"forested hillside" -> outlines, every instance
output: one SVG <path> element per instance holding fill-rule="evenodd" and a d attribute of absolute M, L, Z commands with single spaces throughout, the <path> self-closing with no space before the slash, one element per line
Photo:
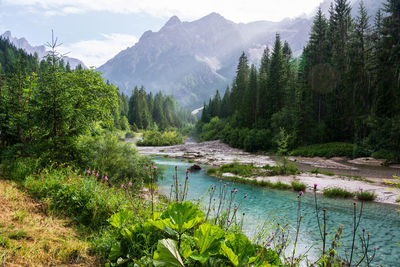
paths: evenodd
<path fill-rule="evenodd" d="M 136 86 L 131 96 L 129 97 L 122 93 L 120 97 L 121 101 L 120 110 L 120 119 L 129 123 L 129 124 L 134 130 L 155 128 L 163 130 L 169 128 L 180 128 L 186 125 L 195 123 L 195 117 L 190 114 L 190 113 L 179 106 L 172 95 L 165 96 L 160 92 L 154 95 L 150 92 L 148 94 L 142 86 L 139 90 Z M 124 122 L 121 122 L 121 125 L 128 125 Z M 122 126 L 123 129 L 126 126 Z"/>
<path fill-rule="evenodd" d="M 335 0 L 331 5 L 328 18 L 319 10 L 314 19 L 308 42 L 300 58 L 293 58 L 288 42 L 282 42 L 278 33 L 272 51 L 266 49 L 258 69 L 253 65 L 249 66 L 247 56 L 243 53 L 239 60 L 236 76 L 232 83 L 232 88 L 228 88 L 222 97 L 218 92 L 205 106 L 198 127 L 203 140 L 221 139 L 235 147 L 242 147 L 249 151 L 272 150 L 276 147 L 276 141 L 285 139 L 290 149 L 305 145 L 332 142 L 346 142 L 354 144 L 353 156 L 369 155 L 374 152 L 379 156 L 396 160 L 400 158 L 400 2 L 395 0 L 388 0 L 377 14 L 368 14 L 361 1 L 357 16 L 351 18 L 349 0 Z M 373 25 L 369 23 L 369 17 L 373 15 Z"/>

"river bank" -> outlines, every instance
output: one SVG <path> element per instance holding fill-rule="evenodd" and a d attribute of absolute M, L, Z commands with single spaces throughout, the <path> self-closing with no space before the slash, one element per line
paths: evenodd
<path fill-rule="evenodd" d="M 389 185 L 385 184 L 385 180 L 391 180 L 393 175 L 398 174 L 399 169 L 378 166 L 380 161 L 369 159 L 359 159 L 333 158 L 329 159 L 321 158 L 289 157 L 303 172 L 301 174 L 280 176 L 256 176 L 245 179 L 256 179 L 259 181 L 264 180 L 272 182 L 279 182 L 290 184 L 294 179 L 307 185 L 307 190 L 312 190 L 315 183 L 318 184 L 317 192 L 322 193 L 324 189 L 335 188 L 341 188 L 353 192 L 358 191 L 360 187 L 365 191 L 374 192 L 376 196 L 375 202 L 393 204 L 397 204 L 398 192 L 391 190 Z M 181 145 L 165 147 L 137 147 L 141 155 L 154 156 L 167 156 L 170 158 L 182 158 L 194 163 L 208 165 L 217 167 L 234 162 L 242 164 L 253 164 L 254 166 L 261 167 L 266 165 L 275 166 L 279 163 L 277 158 L 266 155 L 244 152 L 243 150 L 232 148 L 220 141 L 210 141 L 199 143 L 188 143 Z M 332 175 L 318 174 L 313 174 L 308 171 L 314 168 L 328 169 L 332 171 Z M 348 172 L 355 173 L 361 177 L 349 175 L 345 176 L 340 174 L 347 174 Z M 232 174 L 227 173 L 222 175 L 227 177 Z"/>

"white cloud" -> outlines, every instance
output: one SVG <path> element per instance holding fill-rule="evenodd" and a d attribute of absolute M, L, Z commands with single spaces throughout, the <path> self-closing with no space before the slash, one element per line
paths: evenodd
<path fill-rule="evenodd" d="M 245 1 L 241 0 L 204 0 L 200 1 L 186 0 L 113 0 L 114 1 L 106 0 L 3 0 L 4 4 L 36 7 L 46 11 L 46 14 L 72 14 L 90 11 L 107 11 L 115 13 L 139 13 L 143 12 L 158 17 L 168 17 L 176 15 L 183 19 L 191 20 L 199 18 L 212 12 L 217 12 L 227 18 L 237 22 L 246 22 L 258 20 L 270 20 L 277 21 L 287 17 L 293 17 L 312 12 L 323 0 L 249 0 Z"/>
<path fill-rule="evenodd" d="M 110 34 L 102 34 L 105 39 L 103 40 L 85 40 L 74 43 L 64 45 L 60 47 L 60 53 L 68 53 L 67 56 L 77 58 L 83 61 L 85 65 L 89 67 L 93 66 L 98 67 L 103 64 L 108 60 L 115 56 L 120 51 L 134 45 L 138 41 L 137 37 L 127 34 L 114 33 Z"/>

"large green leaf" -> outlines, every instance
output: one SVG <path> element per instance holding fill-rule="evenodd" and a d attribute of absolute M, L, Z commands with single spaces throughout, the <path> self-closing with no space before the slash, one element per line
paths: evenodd
<path fill-rule="evenodd" d="M 110 251 L 109 255 L 109 259 L 112 260 L 112 261 L 117 259 L 118 257 L 123 255 L 123 253 L 120 242 L 117 242 L 113 244 Z"/>
<path fill-rule="evenodd" d="M 122 211 L 121 211 L 112 215 L 109 219 L 109 223 L 113 226 L 117 228 L 121 228 L 125 226 L 132 218 L 133 216 L 133 212 L 129 210 L 124 210 Z"/>
<path fill-rule="evenodd" d="M 161 220 L 154 221 L 152 224 L 162 230 L 167 230 L 167 226 L 168 227 L 181 234 L 197 225 L 204 220 L 204 214 L 197 206 L 188 201 L 181 203 L 174 203 L 170 204 L 161 216 Z"/>
<path fill-rule="evenodd" d="M 239 262 L 238 256 L 234 253 L 232 249 L 225 244 L 227 243 L 222 243 L 221 248 L 221 254 L 222 254 L 227 257 L 234 266 L 238 266 Z"/>
<path fill-rule="evenodd" d="M 154 265 L 157 266 L 180 266 L 178 267 L 184 266 L 184 264 L 177 247 L 176 241 L 175 241 L 171 239 L 163 239 L 158 241 L 157 250 L 154 254 Z"/>
<path fill-rule="evenodd" d="M 239 233 L 236 234 L 232 233 L 226 235 L 226 240 L 221 246 L 221 253 L 227 257 L 235 266 L 243 266 L 250 262 L 250 257 L 254 262 L 255 258 L 251 258 L 257 255 L 254 247 L 249 240 L 245 235 Z"/>
<path fill-rule="evenodd" d="M 194 236 L 195 243 L 198 250 L 196 254 L 190 257 L 199 261 L 203 264 L 207 261 L 210 256 L 218 254 L 221 247 L 221 243 L 224 239 L 225 233 L 220 227 L 208 224 L 203 224 L 195 231 Z"/>

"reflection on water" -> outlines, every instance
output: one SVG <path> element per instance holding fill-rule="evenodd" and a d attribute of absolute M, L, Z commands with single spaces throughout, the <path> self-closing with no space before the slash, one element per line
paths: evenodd
<path fill-rule="evenodd" d="M 242 199 L 245 194 L 249 195 L 242 203 L 240 210 L 245 213 L 245 221 L 244 230 L 247 235 L 252 237 L 258 225 L 267 220 L 275 219 L 284 224 L 289 220 L 294 227 L 297 214 L 297 194 L 291 191 L 276 190 L 248 185 L 231 183 L 232 186 L 236 186 L 238 190 L 238 199 Z M 370 248 L 379 247 L 375 262 L 387 266 L 399 266 L 400 248 L 398 244 L 400 240 L 400 214 L 396 212 L 397 206 L 374 203 L 365 203 L 363 215 L 360 225 L 359 232 L 363 229 L 371 233 L 372 244 Z M 345 244 L 351 244 L 353 214 L 352 210 L 353 204 L 352 200 L 332 199 L 318 196 L 320 209 L 326 208 L 328 220 L 327 228 L 330 234 L 334 234 L 334 230 L 341 224 L 344 224 L 343 239 Z M 309 249 L 309 245 L 316 245 L 311 255 L 315 254 L 318 248 L 317 223 L 315 217 L 314 199 L 312 192 L 306 192 L 302 198 L 302 212 L 304 216 L 301 227 L 299 247 L 297 251 L 302 252 Z M 159 181 L 159 191 L 165 195 L 169 195 L 172 182 L 172 177 L 175 172 L 175 166 L 178 166 L 178 175 L 181 181 L 185 179 L 184 172 L 191 164 L 181 160 L 173 159 L 155 158 L 155 163 L 165 168 L 164 179 Z M 207 190 L 210 185 L 219 184 L 219 180 L 209 176 L 203 171 L 190 173 L 188 199 L 199 199 Z"/>

